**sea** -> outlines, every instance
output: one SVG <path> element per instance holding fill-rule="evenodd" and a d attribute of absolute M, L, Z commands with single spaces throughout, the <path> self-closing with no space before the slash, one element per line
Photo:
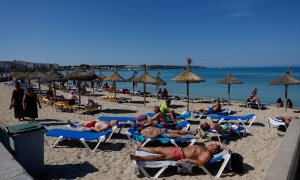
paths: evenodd
<path fill-rule="evenodd" d="M 276 101 L 280 96 L 284 102 L 284 85 L 270 85 L 268 81 L 276 79 L 283 75 L 288 69 L 288 67 L 236 67 L 232 68 L 199 68 L 191 69 L 192 72 L 205 79 L 205 82 L 197 83 L 190 83 L 190 97 L 200 97 L 205 99 L 228 98 L 227 90 L 229 85 L 223 84 L 219 84 L 217 80 L 221 79 L 230 71 L 232 75 L 243 82 L 243 84 L 231 85 L 231 101 L 242 101 L 246 102 L 246 100 L 254 89 L 257 88 L 257 96 L 262 103 L 272 104 L 276 104 Z M 178 75 L 180 73 L 184 71 L 184 69 L 157 69 L 153 70 L 146 70 L 152 76 L 156 76 L 159 71 L 161 77 L 168 85 L 158 87 L 161 88 L 166 88 L 170 95 L 179 95 L 186 96 L 186 84 L 173 82 L 171 79 Z M 288 85 L 288 98 L 292 100 L 294 107 L 300 107 L 300 85 Z M 134 70 L 118 70 L 119 74 L 126 79 L 127 79 L 133 75 Z M 300 80 L 300 67 L 291 67 L 291 76 Z M 117 89 L 125 88 L 132 90 L 132 83 L 128 82 L 117 82 Z M 147 84 L 147 92 L 156 92 L 156 85 Z M 140 83 L 135 87 L 135 91 L 139 90 L 143 91 L 143 84 Z M 109 75 L 112 71 L 102 71 L 100 72 L 105 75 Z M 144 70 L 137 70 L 137 76 L 142 74 Z M 100 74 L 96 70 L 95 74 Z"/>

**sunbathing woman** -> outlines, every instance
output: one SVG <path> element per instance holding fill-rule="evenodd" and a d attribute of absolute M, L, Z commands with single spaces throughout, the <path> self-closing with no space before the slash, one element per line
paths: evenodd
<path fill-rule="evenodd" d="M 208 147 L 196 145 L 189 146 L 184 148 L 178 147 L 143 147 L 139 145 L 133 143 L 135 150 L 138 150 L 157 154 L 155 155 L 151 155 L 142 157 L 140 156 L 130 155 L 130 159 L 133 160 L 155 161 L 164 160 L 179 160 L 182 162 L 189 162 L 193 164 L 198 166 L 203 165 L 208 161 L 211 159 L 212 155 L 217 153 L 221 151 L 222 150 L 221 148 L 228 150 L 231 154 L 231 150 L 226 146 L 218 142 L 209 145 Z"/>
<path fill-rule="evenodd" d="M 220 112 L 221 110 L 221 103 L 220 99 L 217 99 L 214 103 L 212 107 L 211 108 L 210 106 L 208 110 L 204 109 L 198 109 L 192 111 L 194 112 L 203 112 L 209 114 L 213 114 L 217 112 Z"/>
<path fill-rule="evenodd" d="M 144 127 L 140 126 L 142 127 L 138 127 L 137 129 L 140 133 L 143 136 L 149 138 L 166 137 L 171 138 L 175 137 L 176 138 L 182 138 L 195 139 L 199 139 L 200 137 L 200 135 L 192 136 L 184 135 L 187 134 L 197 134 L 199 129 L 191 131 L 193 130 L 188 131 L 184 130 L 171 130 L 164 128 L 159 128 L 152 126 Z"/>
<path fill-rule="evenodd" d="M 101 132 L 106 130 L 114 126 L 118 125 L 118 121 L 114 120 L 110 121 L 106 121 L 94 120 L 87 121 L 76 123 L 72 123 L 72 122 L 68 120 L 68 124 L 72 126 L 77 126 L 82 127 L 82 131 L 90 131 Z"/>
<path fill-rule="evenodd" d="M 257 104 L 258 106 L 260 103 L 260 101 L 257 97 L 257 89 L 256 88 L 252 91 L 251 96 L 248 97 L 247 102 L 253 102 Z"/>

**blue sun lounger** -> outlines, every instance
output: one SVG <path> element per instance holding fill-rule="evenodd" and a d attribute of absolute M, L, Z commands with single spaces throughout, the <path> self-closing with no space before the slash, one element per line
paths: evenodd
<path fill-rule="evenodd" d="M 238 121 L 245 127 L 246 127 L 245 123 L 249 123 L 248 126 L 249 128 L 255 120 L 256 119 L 256 115 L 254 114 L 247 114 L 249 115 L 239 116 L 208 116 L 207 119 L 209 119 L 213 121 L 214 122 L 218 122 L 219 124 L 223 122 L 224 121 L 230 121 L 228 120 Z"/>
<path fill-rule="evenodd" d="M 192 112 L 192 115 L 196 118 L 197 118 L 201 119 L 202 117 L 217 116 L 226 116 L 230 115 L 231 111 L 227 108 L 223 108 L 225 109 L 222 109 L 222 111 L 213 113 L 214 114 L 209 114 L 205 112 Z"/>
<path fill-rule="evenodd" d="M 239 135 L 240 137 L 240 133 L 245 133 L 243 134 L 247 133 L 247 129 L 243 126 L 240 125 L 236 128 L 238 129 L 231 129 L 229 133 L 229 134 L 224 132 L 222 133 L 220 133 L 214 130 L 215 129 L 210 129 L 206 132 L 213 133 L 217 134 L 218 140 L 221 144 L 220 135 L 226 138 L 228 138 L 230 134 L 235 134 Z M 226 123 L 227 126 L 231 126 L 232 124 L 230 123 Z"/>
<path fill-rule="evenodd" d="M 134 161 L 134 167 L 137 176 L 139 173 L 138 169 L 139 170 L 147 177 L 156 179 L 157 178 L 162 174 L 167 167 L 172 166 L 178 167 L 179 166 L 184 166 L 190 168 L 192 168 L 193 165 L 190 163 L 184 163 L 179 161 L 167 160 L 163 160 L 161 161 Z M 211 159 L 204 165 L 199 166 L 204 172 L 212 178 L 215 177 L 220 177 L 223 171 L 227 165 L 231 157 L 230 153 L 228 151 L 224 150 L 219 153 L 214 155 L 213 155 Z M 215 176 L 213 176 L 211 172 L 204 166 L 207 165 L 213 165 L 221 161 L 222 159 L 223 161 Z M 158 172 L 153 176 L 151 177 L 144 168 L 159 168 Z M 144 156 L 155 155 L 155 154 L 142 151 L 136 151 L 135 155 L 138 156 Z"/>
<path fill-rule="evenodd" d="M 97 149 L 100 144 L 101 143 L 107 140 L 109 140 L 113 132 L 116 127 L 114 127 L 110 129 L 102 132 L 92 132 L 80 131 L 64 129 L 52 129 L 44 133 L 45 137 L 48 137 L 57 138 L 55 142 L 52 144 L 51 144 L 45 139 L 46 144 L 50 146 L 51 147 L 55 147 L 58 143 L 60 141 L 63 139 L 67 139 L 80 140 L 89 152 L 93 153 Z M 92 149 L 87 145 L 86 141 L 94 141 L 92 140 L 97 140 L 98 142 L 94 148 Z"/>
<path fill-rule="evenodd" d="M 130 141 L 135 141 L 142 142 L 142 146 L 145 146 L 148 142 L 153 141 L 159 141 L 162 143 L 166 143 L 171 142 L 173 145 L 178 147 L 177 143 L 180 142 L 188 142 L 190 143 L 189 146 L 194 144 L 196 141 L 195 139 L 181 138 L 167 138 L 163 137 L 153 138 L 148 138 L 143 136 L 136 130 L 137 126 L 133 126 L 135 127 L 130 128 L 127 133 L 127 136 Z M 183 121 L 179 123 L 178 122 L 176 126 L 178 127 L 182 127 L 188 129 L 189 129 L 190 125 L 187 121 Z M 186 134 L 189 135 L 193 136 L 196 134 Z M 155 126 L 160 127 L 160 125 L 157 125 Z"/>
<path fill-rule="evenodd" d="M 183 120 L 187 119 L 191 117 L 191 111 L 185 111 L 180 114 L 176 116 L 175 117 L 176 120 Z M 152 117 L 156 114 L 152 112 L 150 113 L 145 114 L 149 117 Z M 167 117 L 167 121 L 171 122 L 172 121 L 170 117 L 168 115 Z"/>

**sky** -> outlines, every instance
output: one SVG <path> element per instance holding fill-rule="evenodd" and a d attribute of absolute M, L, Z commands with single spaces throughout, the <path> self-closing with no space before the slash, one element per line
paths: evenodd
<path fill-rule="evenodd" d="M 20 60 L 45 63 L 56 63 L 60 65 L 70 65 L 87 64 L 91 65 L 120 64 L 138 65 L 143 64 L 158 65 L 185 65 L 187 58 L 192 58 L 194 65 L 210 67 L 263 66 L 300 66 L 300 0 L 294 0 L 42 0 L 0 0 L 0 60 Z"/>

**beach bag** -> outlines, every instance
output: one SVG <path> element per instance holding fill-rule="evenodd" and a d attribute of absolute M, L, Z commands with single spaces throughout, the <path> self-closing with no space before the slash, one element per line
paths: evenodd
<path fill-rule="evenodd" d="M 243 162 L 243 158 L 240 154 L 236 153 L 232 153 L 231 156 L 231 164 L 232 172 L 239 174 L 242 174 L 244 170 Z"/>

